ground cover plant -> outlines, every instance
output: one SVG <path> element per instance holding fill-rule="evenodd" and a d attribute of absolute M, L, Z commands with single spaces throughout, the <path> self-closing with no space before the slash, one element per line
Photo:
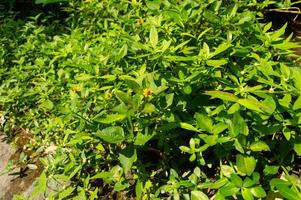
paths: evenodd
<path fill-rule="evenodd" d="M 11 138 L 19 137 L 13 133 L 22 131 L 30 136 L 19 161 L 28 168 L 34 170 L 40 161 L 45 167 L 38 180 L 31 200 L 42 194 L 47 199 L 185 199 L 189 200 L 206 199 L 261 199 L 274 196 L 295 200 L 301 199 L 300 165 L 301 147 L 300 129 L 301 123 L 301 70 L 299 62 L 291 49 L 299 46 L 291 41 L 292 35 L 285 36 L 286 24 L 280 30 L 273 30 L 272 24 L 264 20 L 264 9 L 270 6 L 285 7 L 293 6 L 291 1 L 276 2 L 267 0 L 158 0 L 150 1 L 130 0 L 94 0 L 76 1 L 71 0 L 60 6 L 60 11 L 48 13 L 37 13 L 21 20 L 16 13 L 8 12 L 0 16 L 0 113 L 2 129 Z M 47 188 L 49 184 L 58 184 L 55 190 Z M 17 195 L 15 199 L 26 198 Z"/>

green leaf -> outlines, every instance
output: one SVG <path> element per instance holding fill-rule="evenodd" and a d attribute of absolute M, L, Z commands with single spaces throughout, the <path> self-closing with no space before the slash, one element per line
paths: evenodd
<path fill-rule="evenodd" d="M 59 192 L 59 197 L 58 198 L 60 199 L 64 199 L 68 197 L 69 197 L 69 195 L 76 189 L 73 187 L 68 187 L 62 191 Z"/>
<path fill-rule="evenodd" d="M 153 104 L 150 103 L 146 103 L 142 111 L 143 112 L 148 114 L 153 112 L 157 109 L 156 108 Z"/>
<path fill-rule="evenodd" d="M 193 138 L 191 138 L 189 142 L 189 145 L 192 151 L 196 150 L 195 149 L 195 139 Z"/>
<path fill-rule="evenodd" d="M 285 137 L 288 142 L 291 138 L 291 132 L 292 132 L 288 127 L 284 127 L 282 130 L 283 134 Z"/>
<path fill-rule="evenodd" d="M 230 196 L 231 196 L 235 195 L 239 192 L 240 188 L 238 188 L 234 185 L 230 184 L 232 185 L 227 185 L 221 188 L 220 190 L 221 194 L 225 196 L 225 197 Z"/>
<path fill-rule="evenodd" d="M 204 13 L 203 14 L 204 18 L 208 20 L 208 22 L 215 24 L 219 24 L 221 23 L 221 19 L 213 12 L 208 9 L 205 9 Z"/>
<path fill-rule="evenodd" d="M 296 110 L 301 109 L 301 96 L 299 96 L 297 100 L 294 102 L 293 106 L 293 110 Z"/>
<path fill-rule="evenodd" d="M 262 113 L 261 107 L 263 106 L 260 104 L 261 103 L 253 99 L 239 99 L 237 102 L 241 105 L 251 110 L 252 110 Z"/>
<path fill-rule="evenodd" d="M 249 130 L 247 125 L 246 123 L 239 113 L 240 112 L 236 112 L 232 120 L 229 125 L 229 127 L 230 135 L 234 137 L 240 134 L 246 135 L 246 137 L 249 133 Z"/>
<path fill-rule="evenodd" d="M 151 26 L 150 31 L 150 36 L 149 34 L 150 42 L 150 43 L 152 47 L 156 47 L 158 43 L 158 34 L 157 30 L 155 26 Z"/>
<path fill-rule="evenodd" d="M 14 195 L 12 199 L 13 200 L 25 200 L 23 196 L 21 195 Z"/>
<path fill-rule="evenodd" d="M 249 157 L 250 156 L 237 155 L 236 158 L 236 164 L 237 168 L 241 173 L 246 174 L 250 176 L 253 172 L 254 171 L 256 166 L 256 162 L 255 158 L 251 156 Z"/>
<path fill-rule="evenodd" d="M 80 74 L 75 77 L 75 80 L 80 81 L 87 81 L 91 79 L 92 78 L 94 78 L 94 76 L 88 74 L 82 73 L 84 74 Z"/>
<path fill-rule="evenodd" d="M 228 109 L 228 113 L 231 114 L 233 114 L 239 111 L 240 109 L 240 104 L 236 103 L 234 104 Z"/>
<path fill-rule="evenodd" d="M 277 185 L 276 187 L 279 191 L 280 194 L 285 198 L 289 200 L 300 200 L 301 198 L 301 197 L 300 193 L 298 193 L 287 186 L 285 185 Z"/>
<path fill-rule="evenodd" d="M 253 16 L 251 12 L 244 12 L 242 15 L 242 16 L 237 24 L 238 25 L 245 24 L 243 23 L 250 22 L 253 18 Z"/>
<path fill-rule="evenodd" d="M 248 177 L 247 176 L 244 180 L 243 184 L 244 185 L 242 186 L 247 188 L 255 185 L 257 182 L 256 180 L 253 180 Z"/>
<path fill-rule="evenodd" d="M 213 146 L 217 144 L 219 136 L 217 135 L 209 135 L 205 137 L 202 137 L 202 138 L 205 142 L 207 144 L 210 146 Z"/>
<path fill-rule="evenodd" d="M 267 23 L 264 27 L 263 30 L 264 34 L 265 33 L 272 28 L 272 22 Z"/>
<path fill-rule="evenodd" d="M 250 149 L 253 151 L 270 151 L 270 148 L 269 147 L 265 142 L 261 141 L 255 141 L 257 142 L 253 142 L 250 146 Z"/>
<path fill-rule="evenodd" d="M 117 77 L 115 76 L 117 75 L 106 74 L 108 75 L 104 75 L 97 78 L 104 79 L 105 79 L 109 81 L 115 81 Z"/>
<path fill-rule="evenodd" d="M 217 192 L 214 196 L 214 200 L 224 200 L 227 199 L 223 196 L 225 195 L 223 195 L 219 192 Z"/>
<path fill-rule="evenodd" d="M 107 128 L 106 128 L 102 130 L 97 131 L 95 135 L 100 138 L 109 143 L 113 143 L 114 144 L 123 142 L 125 139 L 125 137 L 124 132 L 122 127 L 118 126 L 112 126 Z"/>
<path fill-rule="evenodd" d="M 78 166 L 74 168 L 74 169 L 70 174 L 68 177 L 69 180 L 73 178 L 82 168 L 81 164 L 80 166 L 79 164 Z"/>
<path fill-rule="evenodd" d="M 147 0 L 146 3 L 147 7 L 152 10 L 156 10 L 160 9 L 161 0 Z"/>
<path fill-rule="evenodd" d="M 127 55 L 128 47 L 125 43 L 122 47 L 122 49 L 121 47 L 118 53 L 118 59 L 122 59 L 123 58 Z"/>
<path fill-rule="evenodd" d="M 168 107 L 172 105 L 174 97 L 174 93 L 170 93 L 172 94 L 168 94 L 165 96 L 166 100 L 166 107 Z"/>
<path fill-rule="evenodd" d="M 212 28 L 208 28 L 206 29 L 200 33 L 197 39 L 198 40 L 200 40 L 208 31 L 212 30 Z"/>
<path fill-rule="evenodd" d="M 170 47 L 172 40 L 167 40 L 169 41 L 163 40 L 161 47 L 162 52 L 164 52 Z"/>
<path fill-rule="evenodd" d="M 224 65 L 228 63 L 228 60 L 224 59 L 220 59 L 218 60 L 207 60 L 206 63 L 208 66 L 217 67 Z"/>
<path fill-rule="evenodd" d="M 281 26 L 283 27 L 273 33 L 271 36 L 271 40 L 274 41 L 279 39 L 279 36 L 280 38 L 283 34 L 284 35 L 287 25 L 287 23 L 283 26 Z"/>
<path fill-rule="evenodd" d="M 292 74 L 294 81 L 294 85 L 298 91 L 301 91 L 301 80 L 300 82 L 301 78 L 301 71 L 300 67 L 294 67 L 296 68 L 291 68 L 292 72 L 291 74 Z"/>
<path fill-rule="evenodd" d="M 264 189 L 262 187 L 258 186 L 251 188 L 250 191 L 253 195 L 254 196 L 258 198 L 262 198 L 266 197 L 266 193 Z"/>
<path fill-rule="evenodd" d="M 238 175 L 234 173 L 232 173 L 230 177 L 231 182 L 237 187 L 241 188 L 243 184 L 243 180 Z"/>
<path fill-rule="evenodd" d="M 241 193 L 244 200 L 253 200 L 254 198 L 252 194 L 249 189 L 245 188 L 242 188 L 242 189 Z"/>
<path fill-rule="evenodd" d="M 225 184 L 229 182 L 227 178 L 222 178 L 218 180 L 210 185 L 210 188 L 213 189 L 218 189 L 225 185 Z"/>
<path fill-rule="evenodd" d="M 64 2 L 67 0 L 35 0 L 35 3 L 38 4 L 42 4 L 47 5 L 45 4 L 50 4 Z"/>
<path fill-rule="evenodd" d="M 213 129 L 212 133 L 213 131 L 213 134 L 217 134 L 221 133 L 228 128 L 228 125 L 225 123 L 220 122 L 220 123 L 214 125 Z"/>
<path fill-rule="evenodd" d="M 235 139 L 234 142 L 234 146 L 236 150 L 243 154 L 244 153 L 245 153 L 244 149 L 242 145 L 238 139 Z"/>
<path fill-rule="evenodd" d="M 223 43 L 221 44 L 220 44 L 210 56 L 212 57 L 217 55 L 225 51 L 231 47 L 232 45 L 229 43 Z M 227 61 L 226 59 L 225 61 Z"/>
<path fill-rule="evenodd" d="M 194 153 L 193 152 L 189 147 L 184 146 L 180 146 L 179 149 L 183 152 L 192 154 L 190 153 Z"/>
<path fill-rule="evenodd" d="M 91 189 L 90 194 L 89 200 L 94 200 L 98 198 L 99 190 L 99 188 L 96 188 L 93 192 Z"/>
<path fill-rule="evenodd" d="M 138 134 L 136 136 L 134 143 L 136 145 L 142 145 L 146 144 L 149 140 L 151 140 L 152 137 L 154 137 L 155 133 L 154 131 L 151 135 L 149 132 L 149 128 L 147 127 L 146 126 L 145 131 L 144 133 L 140 132 L 138 132 Z"/>
<path fill-rule="evenodd" d="M 240 99 L 239 98 L 232 94 L 227 92 L 221 91 L 206 91 L 205 94 L 210 96 L 214 98 L 218 98 L 223 100 L 232 102 L 236 102 Z"/>
<path fill-rule="evenodd" d="M 287 181 L 281 179 L 275 178 L 271 180 L 270 183 L 271 188 L 274 189 L 274 188 L 279 186 L 280 185 L 288 186 L 292 184 L 291 183 Z"/>
<path fill-rule="evenodd" d="M 284 106 L 284 107 L 288 108 L 291 102 L 292 97 L 291 96 L 290 94 L 285 94 L 283 98 L 280 100 L 279 101 L 280 105 Z"/>
<path fill-rule="evenodd" d="M 295 42 L 291 42 L 286 40 L 281 43 L 277 44 L 272 44 L 274 48 L 283 50 L 287 50 L 301 47 Z"/>
<path fill-rule="evenodd" d="M 125 174 L 127 174 L 130 169 L 132 166 L 135 161 L 136 163 L 137 157 L 136 150 L 133 146 L 129 146 L 127 147 L 119 153 L 119 160 L 123 168 Z"/>
<path fill-rule="evenodd" d="M 298 156 L 301 156 L 301 144 L 299 141 L 298 143 L 294 143 L 293 147 L 295 152 L 296 152 Z"/>
<path fill-rule="evenodd" d="M 274 175 L 278 173 L 279 167 L 280 166 L 270 166 L 266 165 L 264 169 L 265 176 L 266 175 Z"/>
<path fill-rule="evenodd" d="M 212 133 L 213 126 L 213 122 L 211 118 L 206 115 L 200 113 L 196 113 L 195 116 L 197 124 L 197 127 L 204 130 L 205 131 L 210 132 L 208 133 Z"/>
<path fill-rule="evenodd" d="M 91 180 L 96 179 L 102 179 L 106 182 L 110 182 L 114 179 L 111 178 L 113 178 L 112 176 L 114 175 L 113 172 L 98 172 L 98 173 L 90 178 Z"/>
<path fill-rule="evenodd" d="M 272 97 L 270 96 L 268 96 L 261 104 L 261 109 L 265 112 L 271 114 L 275 111 L 276 107 L 276 103 Z"/>
<path fill-rule="evenodd" d="M 195 191 L 191 191 L 191 200 L 209 200 L 209 199 L 206 194 L 200 191 L 194 190 Z"/>
<path fill-rule="evenodd" d="M 122 91 L 117 90 L 114 92 L 119 101 L 125 104 L 126 105 L 132 105 L 132 98 L 126 93 Z"/>
<path fill-rule="evenodd" d="M 206 42 L 203 43 L 203 47 L 204 48 L 200 49 L 199 56 L 201 56 L 205 58 L 205 59 L 209 59 L 210 58 L 209 53 L 210 55 L 210 48 Z"/>
<path fill-rule="evenodd" d="M 191 94 L 192 90 L 191 86 L 189 85 L 187 85 L 183 87 L 183 92 L 188 95 Z"/>
<path fill-rule="evenodd" d="M 54 107 L 54 106 L 53 102 L 49 100 L 47 100 L 43 101 L 40 105 L 41 108 L 48 110 L 52 110 Z"/>
<path fill-rule="evenodd" d="M 118 182 L 116 183 L 115 183 L 114 187 L 114 191 L 119 192 L 119 191 L 123 191 L 124 190 L 130 186 L 129 183 L 126 183 Z"/>
<path fill-rule="evenodd" d="M 105 124 L 111 124 L 118 121 L 121 121 L 126 118 L 126 115 L 122 114 L 111 114 L 107 115 L 103 118 L 95 118 L 94 121 Z"/>
<path fill-rule="evenodd" d="M 143 184 L 140 179 L 138 179 L 135 186 L 135 192 L 137 200 L 140 200 L 142 196 L 143 192 Z"/>
<path fill-rule="evenodd" d="M 31 195 L 32 199 L 33 198 L 37 197 L 40 193 L 45 193 L 47 188 L 47 179 L 45 171 L 43 171 L 37 180 L 36 185 L 35 183 L 34 189 Z"/>
<path fill-rule="evenodd" d="M 199 130 L 190 124 L 184 122 L 180 122 L 180 124 L 179 124 L 181 128 L 191 131 L 196 132 L 201 132 Z"/>
<path fill-rule="evenodd" d="M 231 174 L 235 173 L 235 170 L 231 167 L 227 165 L 222 165 L 221 167 L 221 171 L 223 175 L 229 178 L 231 175 Z"/>

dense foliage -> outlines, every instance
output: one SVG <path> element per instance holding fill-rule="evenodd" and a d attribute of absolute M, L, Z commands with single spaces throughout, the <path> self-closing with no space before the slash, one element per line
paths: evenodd
<path fill-rule="evenodd" d="M 188 199 L 227 199 L 235 197 L 248 200 L 264 198 L 268 195 L 278 195 L 295 200 L 301 199 L 300 165 L 301 147 L 300 129 L 301 125 L 301 68 L 291 49 L 299 46 L 284 36 L 286 25 L 278 30 L 272 30 L 272 24 L 264 21 L 263 11 L 273 1 L 239 0 L 157 0 L 151 1 L 99 0 L 71 1 L 61 7 L 57 15 L 44 13 L 21 20 L 10 14 L 0 17 L 0 111 L 4 131 L 10 137 L 17 128 L 23 127 L 31 136 L 26 148 L 34 151 L 33 155 L 21 154 L 20 160 L 33 170 L 39 159 L 44 164 L 44 170 L 38 180 L 32 199 L 42 194 L 49 199 Z M 50 183 L 59 185 L 58 190 L 53 191 L 45 186 Z M 284 1 L 277 6 L 290 6 L 290 1 Z"/>

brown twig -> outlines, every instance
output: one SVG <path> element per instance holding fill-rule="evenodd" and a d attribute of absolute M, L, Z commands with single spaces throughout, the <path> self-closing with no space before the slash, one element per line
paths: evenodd
<path fill-rule="evenodd" d="M 300 13 L 301 15 L 301 11 L 299 7 L 290 7 L 290 8 L 270 9 L 265 10 L 268 12 L 276 12 L 283 13 L 292 14 L 296 14 L 296 18 L 295 16 L 294 21 L 296 20 L 299 15 Z"/>

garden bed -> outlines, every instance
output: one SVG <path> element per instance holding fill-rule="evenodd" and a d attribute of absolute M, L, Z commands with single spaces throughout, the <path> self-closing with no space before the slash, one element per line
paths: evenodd
<path fill-rule="evenodd" d="M 63 4 L 57 4 L 47 8 L 34 5 L 30 12 L 22 13 L 7 12 L 0 17 L 0 89 L 0 115 L 3 119 L 2 129 L 9 138 L 15 138 L 14 143 L 21 148 L 17 163 L 26 169 L 36 169 L 37 180 L 31 198 L 66 199 L 220 199 L 252 199 L 269 197 L 275 194 L 288 199 L 300 199 L 301 113 L 301 71 L 296 49 L 300 46 L 288 36 L 289 29 L 276 19 L 276 23 L 269 23 L 266 10 L 294 6 L 288 1 L 274 2 L 264 1 L 243 1 L 239 2 L 214 0 L 210 1 L 124 1 L 98 0 L 76 1 L 71 0 Z M 295 30 L 299 19 L 288 16 L 288 26 Z M 21 133 L 21 140 L 13 136 L 17 127 L 23 127 Z M 48 191 L 48 185 L 59 184 L 58 190 Z M 273 18 L 287 13 L 271 11 Z M 27 198 L 19 194 L 16 199 Z"/>

